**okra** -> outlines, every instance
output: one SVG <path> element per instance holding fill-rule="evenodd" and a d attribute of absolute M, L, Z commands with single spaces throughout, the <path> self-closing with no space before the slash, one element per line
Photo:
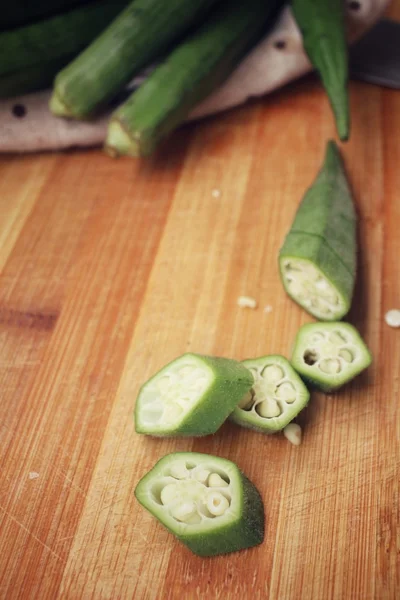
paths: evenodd
<path fill-rule="evenodd" d="M 89 43 L 106 27 L 110 20 L 116 16 L 126 4 L 127 0 L 100 0 L 89 4 L 77 7 L 64 13 L 58 14 L 42 21 L 0 33 L 0 76 L 11 74 L 22 70 L 40 66 L 48 61 L 55 61 L 79 52 Z"/>
<path fill-rule="evenodd" d="M 256 488 L 234 463 L 228 460 L 205 454 L 187 452 L 170 454 L 161 459 L 148 474 L 143 477 L 135 489 L 135 495 L 140 504 L 146 509 L 195 554 L 205 557 L 229 553 L 252 547 L 262 543 L 264 536 L 264 510 L 261 496 Z"/>
<path fill-rule="evenodd" d="M 350 132 L 350 117 L 348 83 L 349 76 L 348 59 L 348 49 L 346 39 L 345 12 L 345 5 L 344 0 L 292 0 L 292 10 L 297 23 L 302 34 L 304 48 L 311 62 L 319 74 L 331 104 L 335 116 L 338 133 L 341 140 L 347 140 Z"/>
<path fill-rule="evenodd" d="M 141 387 L 135 409 L 136 432 L 156 436 L 201 436 L 215 433 L 233 410 L 243 396 L 253 385 L 253 376 L 241 362 L 225 358 L 204 356 L 190 353 L 186 353 L 167 365 Z"/>
<path fill-rule="evenodd" d="M 242 362 L 252 374 L 254 379 L 254 383 L 251 390 L 247 392 L 229 418 L 240 425 L 265 433 L 273 433 L 284 429 L 308 403 L 310 395 L 306 387 L 299 376 L 290 364 L 284 357 L 277 355 L 271 355 L 259 358 L 246 360 Z"/>
<path fill-rule="evenodd" d="M 150 154 L 161 140 L 186 119 L 191 109 L 220 85 L 228 77 L 244 56 L 266 32 L 268 25 L 272 23 L 278 7 L 282 4 L 282 0 L 232 0 L 225 2 L 212 13 L 206 22 L 185 39 L 149 77 L 143 84 L 112 116 L 109 125 L 105 149 L 112 156 L 124 154 L 135 156 L 144 156 Z"/>
<path fill-rule="evenodd" d="M 181 36 L 194 24 L 202 21 L 206 13 L 218 0 L 171 0 L 167 3 L 163 0 L 133 0 L 125 9 L 104 31 L 101 35 L 58 75 L 55 82 L 54 93 L 50 103 L 51 111 L 60 116 L 83 118 L 89 115 L 118 93 L 125 84 L 153 61 L 168 51 L 177 38 Z"/>
<path fill-rule="evenodd" d="M 301 327 L 297 335 L 291 360 L 292 365 L 302 378 L 314 386 L 326 392 L 336 390 L 351 380 L 369 366 L 372 361 L 371 353 L 357 331 L 352 325 L 342 322 L 334 323 L 317 323 L 307 324 Z"/>
<path fill-rule="evenodd" d="M 305 195 L 296 214 L 294 221 L 279 253 L 279 265 L 282 282 L 289 296 L 311 314 L 321 320 L 334 321 L 342 318 L 350 309 L 355 282 L 357 257 L 356 236 L 356 227 L 357 219 L 351 192 L 338 148 L 331 140 L 327 145 L 324 163 L 316 179 Z"/>

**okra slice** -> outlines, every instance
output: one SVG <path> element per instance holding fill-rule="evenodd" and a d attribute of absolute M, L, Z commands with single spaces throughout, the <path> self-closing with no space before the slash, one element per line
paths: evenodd
<path fill-rule="evenodd" d="M 291 363 L 296 370 L 304 379 L 323 391 L 329 392 L 337 389 L 352 379 L 370 365 L 372 361 L 371 353 L 357 331 L 351 324 L 341 322 L 333 323 L 317 323 L 307 324 L 301 327 L 297 335 L 292 356 Z"/>
<path fill-rule="evenodd" d="M 205 356 L 191 353 L 186 353 L 164 367 L 141 387 L 135 409 L 136 432 L 158 436 L 200 436 L 215 433 L 226 419 L 243 396 L 253 385 L 253 376 L 242 363 L 231 359 Z"/>
<path fill-rule="evenodd" d="M 280 251 L 279 265 L 282 282 L 289 296 L 311 314 L 320 320 L 335 321 L 345 316 L 350 308 L 353 294 L 356 272 L 356 214 L 350 189 L 338 147 L 331 140 L 327 145 L 324 163 L 316 179 L 303 198 L 291 228 Z"/>
<path fill-rule="evenodd" d="M 279 355 L 270 355 L 259 358 L 246 360 L 242 363 L 250 370 L 254 378 L 254 383 L 252 388 L 243 398 L 230 416 L 231 420 L 242 426 L 266 433 L 273 433 L 284 429 L 308 403 L 310 394 L 303 382 L 286 358 Z"/>
<path fill-rule="evenodd" d="M 200 453 L 185 452 L 170 454 L 161 459 L 148 474 L 143 477 L 135 489 L 135 495 L 140 504 L 145 508 L 194 553 L 203 557 L 229 553 L 259 545 L 264 539 L 264 511 L 261 496 L 256 488 L 239 469 L 235 464 L 228 460 Z"/>

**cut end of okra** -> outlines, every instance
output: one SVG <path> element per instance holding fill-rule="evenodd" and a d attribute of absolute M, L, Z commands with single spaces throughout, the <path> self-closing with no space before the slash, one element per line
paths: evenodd
<path fill-rule="evenodd" d="M 73 116 L 66 105 L 65 105 L 56 92 L 53 93 L 50 99 L 49 106 L 50 110 L 55 116 L 64 117 L 69 117 Z"/>
<path fill-rule="evenodd" d="M 291 362 L 293 366 L 300 375 L 316 387 L 325 391 L 334 391 L 352 379 L 370 365 L 372 361 L 371 353 L 355 328 L 347 323 L 337 322 L 335 323 L 316 323 L 304 325 L 297 334 Z"/>
<path fill-rule="evenodd" d="M 339 149 L 333 141 L 329 141 L 326 146 L 324 162 L 312 185 L 307 190 L 296 212 L 295 218 L 279 252 L 279 270 L 285 289 L 291 298 L 317 319 L 328 321 L 335 321 L 343 318 L 350 308 L 352 300 L 356 275 L 357 255 L 356 230 L 357 217 L 350 188 Z"/>
<path fill-rule="evenodd" d="M 199 436 L 215 433 L 233 410 L 243 396 L 253 385 L 253 376 L 240 362 L 226 358 L 210 357 L 187 353 L 167 365 L 141 387 L 135 410 L 136 432 L 158 436 Z"/>
<path fill-rule="evenodd" d="M 122 124 L 117 119 L 111 119 L 108 128 L 105 146 L 105 150 L 107 154 L 114 158 L 119 156 L 126 155 L 136 157 L 141 156 L 139 146 L 125 130 Z"/>
<path fill-rule="evenodd" d="M 194 553 L 201 556 L 211 556 L 233 552 L 260 544 L 264 537 L 264 511 L 261 498 L 256 488 L 231 461 L 204 454 L 190 452 L 171 454 L 162 458 L 148 474 L 137 485 L 135 495 L 138 501 L 172 533 L 179 539 Z"/>
<path fill-rule="evenodd" d="M 344 297 L 332 281 L 327 277 L 325 273 L 314 264 L 307 260 L 294 257 L 282 256 L 280 259 L 280 268 L 282 280 L 286 291 L 290 297 L 308 312 L 318 319 L 326 321 L 333 321 L 341 319 L 348 311 L 350 307 L 348 300 Z"/>
<path fill-rule="evenodd" d="M 244 360 L 243 364 L 250 370 L 254 378 L 254 383 L 252 388 L 242 399 L 229 418 L 242 426 L 266 433 L 273 433 L 284 429 L 307 404 L 309 400 L 309 392 L 301 379 L 287 360 L 283 357 L 278 355 L 271 355 L 256 359 Z"/>

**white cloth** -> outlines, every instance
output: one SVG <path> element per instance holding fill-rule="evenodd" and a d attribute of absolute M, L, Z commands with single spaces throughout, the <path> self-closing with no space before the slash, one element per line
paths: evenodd
<path fill-rule="evenodd" d="M 188 119 L 195 119 L 239 105 L 254 97 L 262 96 L 305 74 L 312 69 L 311 65 L 302 47 L 301 36 L 289 8 L 285 8 L 275 26 L 261 42 L 247 56 L 224 84 L 193 110 Z M 44 91 L 0 101 L 0 152 L 22 152 L 59 149 L 80 146 L 85 147 L 99 145 L 104 141 L 111 110 L 96 120 L 84 122 L 54 117 L 47 108 L 51 91 Z M 382 15 L 390 0 L 358 0 L 358 2 L 346 2 L 349 41 L 354 41 L 372 26 Z M 15 116 L 12 109 L 17 105 L 22 105 L 25 109 L 25 116 Z"/>

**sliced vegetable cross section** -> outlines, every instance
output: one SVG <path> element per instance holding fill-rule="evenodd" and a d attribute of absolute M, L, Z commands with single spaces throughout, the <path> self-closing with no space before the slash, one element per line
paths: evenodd
<path fill-rule="evenodd" d="M 135 490 L 135 495 L 138 501 L 172 533 L 194 553 L 201 556 L 211 556 L 233 552 L 260 544 L 264 537 L 264 512 L 263 505 L 259 492 L 235 464 L 228 460 L 204 454 L 190 452 L 170 454 L 161 459 L 147 475 L 142 478 Z"/>
<path fill-rule="evenodd" d="M 314 323 L 304 325 L 298 332 L 291 360 L 293 366 L 303 378 L 324 391 L 334 391 L 352 379 L 370 365 L 372 361 L 371 353 L 355 328 L 347 323 L 337 322 L 335 323 Z"/>
<path fill-rule="evenodd" d="M 253 383 L 252 374 L 238 361 L 217 357 L 211 357 L 188 353 L 170 363 L 142 386 L 136 403 L 135 416 L 137 432 L 159 436 L 199 436 L 214 433 L 224 422 L 246 392 L 250 389 Z"/>
<path fill-rule="evenodd" d="M 259 358 L 246 360 L 242 363 L 251 371 L 255 382 L 252 388 L 242 399 L 229 418 L 242 426 L 266 433 L 272 433 L 282 430 L 307 405 L 310 395 L 305 385 L 290 364 L 284 357 L 277 355 L 272 355 Z"/>
<path fill-rule="evenodd" d="M 316 179 L 305 195 L 300 205 L 291 228 L 280 251 L 279 265 L 282 282 L 289 296 L 311 314 L 320 320 L 333 321 L 340 319 L 350 310 L 356 274 L 356 215 L 350 188 L 346 176 L 339 150 L 334 142 L 330 141 L 327 146 L 324 163 Z"/>

